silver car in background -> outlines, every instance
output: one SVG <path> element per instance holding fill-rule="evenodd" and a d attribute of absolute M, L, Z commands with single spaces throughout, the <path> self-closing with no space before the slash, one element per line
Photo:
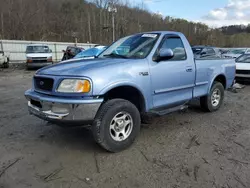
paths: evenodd
<path fill-rule="evenodd" d="M 242 55 L 248 53 L 250 53 L 250 48 L 231 48 L 233 49 L 228 49 L 228 52 L 224 54 L 223 55 L 224 58 L 237 58 Z"/>
<path fill-rule="evenodd" d="M 210 58 L 222 58 L 222 55 L 219 49 L 219 48 L 208 46 L 193 46 L 192 48 L 194 55 L 195 59 Z"/>

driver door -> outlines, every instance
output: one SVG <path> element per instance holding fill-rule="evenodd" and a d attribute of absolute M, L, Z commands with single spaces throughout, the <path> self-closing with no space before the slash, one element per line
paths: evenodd
<path fill-rule="evenodd" d="M 176 35 L 166 35 L 163 39 L 157 50 L 158 51 L 164 48 L 173 50 L 174 54 L 174 57 L 168 60 L 160 61 L 161 62 L 156 62 L 152 60 L 150 68 L 152 85 L 153 101 L 154 108 L 166 107 L 169 108 L 183 104 L 192 98 L 193 89 L 195 81 L 195 69 L 194 60 L 191 56 L 189 57 L 186 52 L 182 39 Z"/>

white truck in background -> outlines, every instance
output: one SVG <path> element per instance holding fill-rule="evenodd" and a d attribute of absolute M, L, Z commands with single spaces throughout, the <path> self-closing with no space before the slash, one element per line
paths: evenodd
<path fill-rule="evenodd" d="M 34 68 L 40 68 L 48 65 L 52 65 L 53 64 L 52 55 L 52 51 L 53 50 L 49 49 L 49 46 L 44 44 L 31 44 L 26 47 L 26 61 L 27 69 Z"/>
<path fill-rule="evenodd" d="M 0 51 L 0 67 L 4 68 L 8 68 L 9 66 L 9 60 L 10 62 L 9 54 L 4 52 L 5 51 Z"/>

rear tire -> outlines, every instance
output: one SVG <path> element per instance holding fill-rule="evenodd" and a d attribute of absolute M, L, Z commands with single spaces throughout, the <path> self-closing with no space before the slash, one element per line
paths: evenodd
<path fill-rule="evenodd" d="M 202 109 L 208 112 L 218 111 L 217 110 L 219 109 L 223 102 L 224 96 L 224 86 L 219 82 L 217 82 L 215 81 L 209 93 L 209 95 L 205 96 L 200 98 L 200 104 Z"/>
<path fill-rule="evenodd" d="M 103 104 L 100 108 L 96 116 L 92 126 L 92 130 L 95 141 L 102 147 L 108 151 L 113 152 L 118 152 L 123 150 L 129 147 L 135 140 L 140 130 L 141 121 L 139 112 L 135 105 L 130 102 L 126 100 L 120 99 L 112 99 Z"/>

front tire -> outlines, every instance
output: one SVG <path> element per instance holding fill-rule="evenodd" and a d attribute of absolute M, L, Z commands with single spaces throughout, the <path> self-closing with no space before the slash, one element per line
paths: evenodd
<path fill-rule="evenodd" d="M 210 94 L 204 97 L 201 97 L 200 102 L 201 108 L 206 111 L 210 112 L 217 111 L 219 109 L 223 102 L 224 96 L 224 86 L 219 82 L 214 82 L 214 83 L 209 93 Z"/>
<path fill-rule="evenodd" d="M 129 147 L 135 140 L 140 131 L 140 127 L 141 123 L 140 114 L 136 106 L 130 102 L 126 100 L 120 99 L 113 99 L 104 103 L 100 108 L 97 114 L 92 126 L 92 130 L 94 138 L 99 145 L 108 151 L 113 152 L 118 152 L 123 150 Z"/>

